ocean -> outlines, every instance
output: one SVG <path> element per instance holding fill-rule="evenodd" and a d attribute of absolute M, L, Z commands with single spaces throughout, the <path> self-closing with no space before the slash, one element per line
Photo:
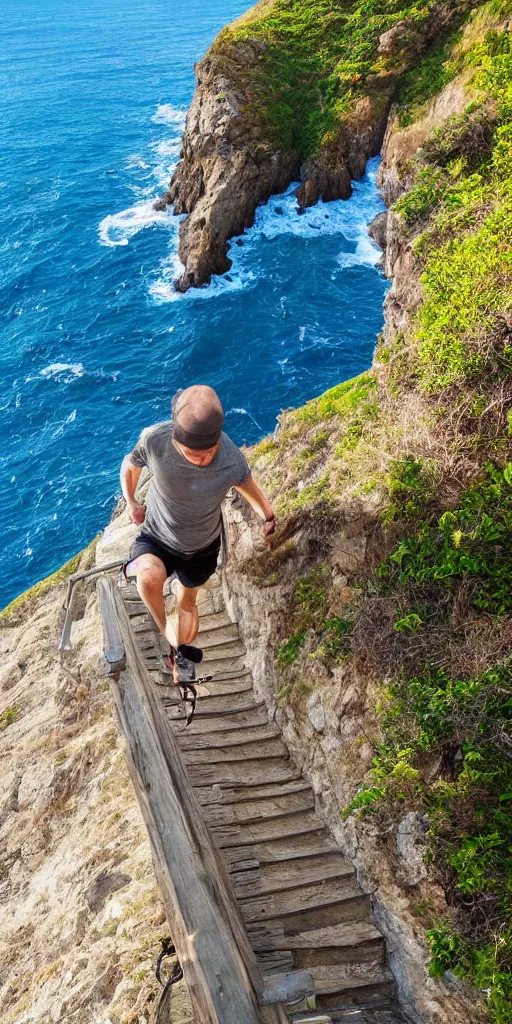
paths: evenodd
<path fill-rule="evenodd" d="M 157 0 L 82 0 L 81 4 L 59 0 L 4 0 L 0 31 L 0 254 L 1 460 L 4 521 L 0 607 L 83 548 L 106 523 L 119 493 L 119 465 L 145 425 L 168 418 L 171 395 L 194 382 L 210 383 L 218 390 L 226 409 L 226 430 L 237 444 L 252 443 L 274 429 L 279 411 L 297 405 L 370 366 L 387 284 L 376 264 L 380 254 L 368 237 L 365 225 L 384 207 L 375 185 L 378 160 L 373 160 L 350 201 L 321 204 L 299 217 L 292 188 L 258 209 L 254 226 L 231 249 L 233 268 L 206 288 L 178 296 L 171 286 L 176 273 L 178 219 L 169 211 L 155 213 L 152 203 L 164 191 L 178 159 L 185 116 L 194 88 L 193 66 L 222 26 L 249 6 L 239 0 L 191 0 L 186 4 Z"/>

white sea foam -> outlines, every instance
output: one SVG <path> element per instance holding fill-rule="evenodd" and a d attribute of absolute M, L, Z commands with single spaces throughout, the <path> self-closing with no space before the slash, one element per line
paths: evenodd
<path fill-rule="evenodd" d="M 353 183 L 353 194 L 348 201 L 341 200 L 328 203 L 321 202 L 299 215 L 295 193 L 298 183 L 292 183 L 285 193 L 273 196 L 256 210 L 254 225 L 240 236 L 241 247 L 234 238 L 229 245 L 229 255 L 233 265 L 226 275 L 213 277 L 209 286 L 190 290 L 183 294 L 176 292 L 173 283 L 183 270 L 174 253 L 161 264 L 158 278 L 150 285 L 149 292 L 158 303 L 205 299 L 255 286 L 259 275 L 245 266 L 248 254 L 264 240 L 271 240 L 287 235 L 310 239 L 328 235 L 339 237 L 344 246 L 338 257 L 338 265 L 343 268 L 362 265 L 373 266 L 378 262 L 381 253 L 368 234 L 367 225 L 385 206 L 375 187 L 379 158 L 369 161 L 366 175 L 361 181 Z M 265 273 L 265 265 L 262 261 L 260 273 Z M 347 242 L 351 249 L 346 251 Z"/>
<path fill-rule="evenodd" d="M 263 427 L 258 423 L 254 417 L 248 410 L 243 407 L 234 407 L 226 411 L 226 416 L 234 413 L 236 414 L 243 415 L 247 417 L 256 425 L 257 429 L 263 433 Z"/>
<path fill-rule="evenodd" d="M 39 371 L 39 375 L 46 378 L 61 379 L 66 383 L 70 381 L 74 378 L 82 377 L 86 372 L 82 363 L 71 364 L 61 363 L 53 363 Z"/>
<path fill-rule="evenodd" d="M 104 245 L 111 246 L 127 245 L 132 237 L 143 229 L 157 225 L 168 226 L 170 219 L 170 214 L 168 210 L 158 211 L 154 209 L 154 198 L 134 205 L 116 214 L 109 214 L 100 222 L 99 229 L 100 242 Z"/>
<path fill-rule="evenodd" d="M 126 184 L 139 200 L 132 206 L 113 214 L 108 214 L 99 224 L 99 241 L 104 246 L 126 246 L 135 235 L 146 228 L 157 226 L 167 228 L 177 227 L 169 210 L 159 211 L 154 210 L 154 202 L 168 185 L 179 158 L 181 143 L 181 134 L 185 123 L 186 111 L 167 103 L 159 106 L 151 120 L 155 123 L 166 127 L 170 130 L 165 136 L 150 144 L 146 153 L 131 154 L 125 165 L 125 170 L 131 173 L 131 180 Z M 134 172 L 141 172 L 134 181 Z"/>
<path fill-rule="evenodd" d="M 154 123 L 170 125 L 174 127 L 183 129 L 186 117 L 186 109 L 176 107 L 171 103 L 166 103 L 158 106 L 156 111 L 151 119 Z"/>

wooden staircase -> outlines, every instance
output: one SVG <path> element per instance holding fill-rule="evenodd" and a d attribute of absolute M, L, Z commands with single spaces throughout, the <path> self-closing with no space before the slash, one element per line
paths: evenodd
<path fill-rule="evenodd" d="M 218 580 L 199 594 L 200 630 L 198 642 L 204 652 L 201 675 L 213 674 L 212 680 L 199 686 L 195 719 L 187 728 L 185 709 L 164 658 L 164 643 L 132 583 L 121 589 L 132 632 L 147 670 L 159 691 L 161 713 L 169 718 L 191 783 L 216 846 L 221 850 L 253 950 L 265 979 L 304 968 L 313 975 L 317 1006 L 313 1009 L 303 1000 L 287 1006 L 290 1021 L 330 1021 L 342 1024 L 404 1024 L 405 1018 L 394 1002 L 394 981 L 387 964 L 383 938 L 371 922 L 369 897 L 358 886 L 352 865 L 344 858 L 333 837 L 316 814 L 313 791 L 292 762 L 277 725 L 269 722 L 265 703 L 255 699 L 251 674 L 246 666 L 237 624 L 228 616 Z"/>

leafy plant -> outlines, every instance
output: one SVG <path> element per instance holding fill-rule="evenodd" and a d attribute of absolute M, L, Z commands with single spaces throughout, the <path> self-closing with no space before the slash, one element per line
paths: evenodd
<path fill-rule="evenodd" d="M 289 638 L 281 643 L 277 653 L 277 659 L 279 666 L 284 667 L 292 663 L 296 660 L 305 644 L 306 636 L 305 630 L 298 630 Z"/>

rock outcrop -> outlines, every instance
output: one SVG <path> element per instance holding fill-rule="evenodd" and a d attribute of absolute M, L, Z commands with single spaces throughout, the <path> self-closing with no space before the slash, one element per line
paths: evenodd
<path fill-rule="evenodd" d="M 253 223 L 256 208 L 272 194 L 283 190 L 295 179 L 301 180 L 296 194 L 300 210 L 315 204 L 319 200 L 347 199 L 352 192 L 351 181 L 362 176 L 369 158 L 379 153 L 386 130 L 389 112 L 401 73 L 415 62 L 434 38 L 462 8 L 472 7 L 477 0 L 445 0 L 434 6 L 430 16 L 423 20 L 401 21 L 377 40 L 375 57 L 384 66 L 356 84 L 356 89 L 335 128 L 326 135 L 320 146 L 305 156 L 279 138 L 255 103 L 255 84 L 269 74 L 266 43 L 260 36 L 250 37 L 250 21 L 269 6 L 259 5 L 243 19 L 246 32 L 240 37 L 234 34 L 215 44 L 196 66 L 197 85 L 185 127 L 181 158 L 168 191 L 157 204 L 158 209 L 174 203 L 174 213 L 187 215 L 180 226 L 179 255 L 184 269 L 175 285 L 180 292 L 209 282 L 212 274 L 223 274 L 232 266 L 227 253 L 227 241 Z"/>
<path fill-rule="evenodd" d="M 161 948 L 160 938 L 168 933 L 162 901 L 155 883 L 149 842 L 131 784 L 102 669 L 102 630 L 93 587 L 82 591 L 83 616 L 73 625 L 73 650 L 60 661 L 56 653 L 66 582 L 51 586 L 43 596 L 32 598 L 1 623 L 0 631 L 0 873 L 1 935 L 0 1019 L 5 1023 L 80 1024 L 153 1021 L 160 989 L 154 977 L 154 965 Z M 172 1005 L 175 1024 L 194 1024 L 187 993 L 180 985 Z M 112 524 L 109 537 L 127 525 L 121 517 Z M 79 568 L 89 568 L 95 552 L 87 551 Z"/>
<path fill-rule="evenodd" d="M 296 156 L 273 148 L 265 139 L 260 124 L 243 113 L 244 97 L 226 76 L 219 61 L 208 54 L 196 67 L 197 85 L 193 101 L 188 113 L 183 142 L 182 158 L 162 204 L 173 203 L 175 214 L 188 214 L 180 226 L 180 241 L 179 254 L 185 269 L 176 286 L 182 291 L 209 281 L 212 274 L 220 274 L 229 270 L 231 263 L 227 256 L 227 240 L 252 224 L 256 207 L 274 193 L 283 191 L 292 179 L 296 163 Z M 238 44 L 235 57 L 241 62 L 255 60 L 255 49 L 247 44 Z"/>

